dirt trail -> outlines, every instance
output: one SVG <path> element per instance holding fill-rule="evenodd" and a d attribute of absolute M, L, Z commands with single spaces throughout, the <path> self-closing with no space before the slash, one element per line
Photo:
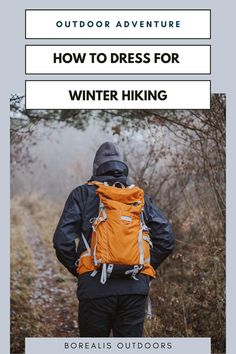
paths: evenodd
<path fill-rule="evenodd" d="M 32 216 L 26 209 L 25 222 L 25 238 L 27 243 L 31 250 L 36 268 L 36 279 L 34 283 L 34 287 L 30 301 L 30 304 L 37 308 L 37 311 L 40 315 L 40 322 L 49 328 L 48 336 L 62 336 L 69 337 L 78 336 L 77 315 L 71 305 L 76 296 L 76 282 L 68 281 L 66 285 L 59 272 L 58 265 L 54 252 L 47 248 L 40 235 L 40 231 L 38 226 L 34 221 Z"/>

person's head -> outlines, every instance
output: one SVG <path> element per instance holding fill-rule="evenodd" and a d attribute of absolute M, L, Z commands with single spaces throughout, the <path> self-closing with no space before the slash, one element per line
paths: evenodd
<path fill-rule="evenodd" d="M 95 155 L 94 161 L 93 164 L 93 176 L 108 176 L 119 177 L 123 176 L 127 177 L 128 175 L 128 167 L 124 162 L 120 154 L 116 145 L 111 142 L 105 142 L 100 146 Z"/>

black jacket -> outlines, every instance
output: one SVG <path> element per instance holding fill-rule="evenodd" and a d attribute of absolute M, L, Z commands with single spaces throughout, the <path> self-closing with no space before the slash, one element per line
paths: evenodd
<path fill-rule="evenodd" d="M 98 215 L 99 204 L 99 200 L 96 194 L 96 186 L 85 184 L 74 189 L 70 194 L 68 198 L 54 235 L 53 242 L 56 253 L 58 259 L 73 275 L 77 276 L 75 264 L 82 252 L 86 249 L 84 243 L 81 239 L 81 231 L 90 243 L 91 232 L 92 230 L 90 220 Z M 93 279 L 88 272 L 78 276 L 78 295 L 79 299 L 88 298 L 95 298 L 112 295 L 141 294 L 147 294 L 149 286 L 149 277 L 142 274 L 138 275 L 139 281 L 132 279 L 108 279 L 105 285 L 100 284 L 100 275 L 98 274 Z M 170 224 L 162 214 L 159 209 L 154 206 L 150 197 L 145 194 L 144 220 L 146 224 L 150 229 L 150 236 L 154 246 L 151 250 L 151 265 L 156 269 L 173 250 L 175 243 Z M 96 180 L 110 180 L 107 177 L 101 178 L 96 177 Z M 80 239 L 77 247 L 76 245 L 76 239 Z"/>

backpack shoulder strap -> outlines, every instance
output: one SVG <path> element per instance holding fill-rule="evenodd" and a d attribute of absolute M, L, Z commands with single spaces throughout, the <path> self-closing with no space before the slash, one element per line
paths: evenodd
<path fill-rule="evenodd" d="M 103 186 L 108 186 L 110 185 L 106 182 L 94 181 L 90 181 L 86 183 L 89 185 L 94 185 L 98 187 Z"/>

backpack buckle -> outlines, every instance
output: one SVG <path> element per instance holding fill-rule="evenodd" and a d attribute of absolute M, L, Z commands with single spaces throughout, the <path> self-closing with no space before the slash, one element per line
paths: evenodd
<path fill-rule="evenodd" d="M 107 278 L 110 278 L 111 274 L 113 270 L 113 266 L 115 265 L 112 264 L 108 264 L 107 269 Z"/>
<path fill-rule="evenodd" d="M 127 271 L 124 273 L 128 275 L 129 273 L 130 275 L 133 279 L 138 280 L 136 277 L 137 274 L 142 270 L 143 266 L 144 265 L 134 265 L 133 269 Z"/>

